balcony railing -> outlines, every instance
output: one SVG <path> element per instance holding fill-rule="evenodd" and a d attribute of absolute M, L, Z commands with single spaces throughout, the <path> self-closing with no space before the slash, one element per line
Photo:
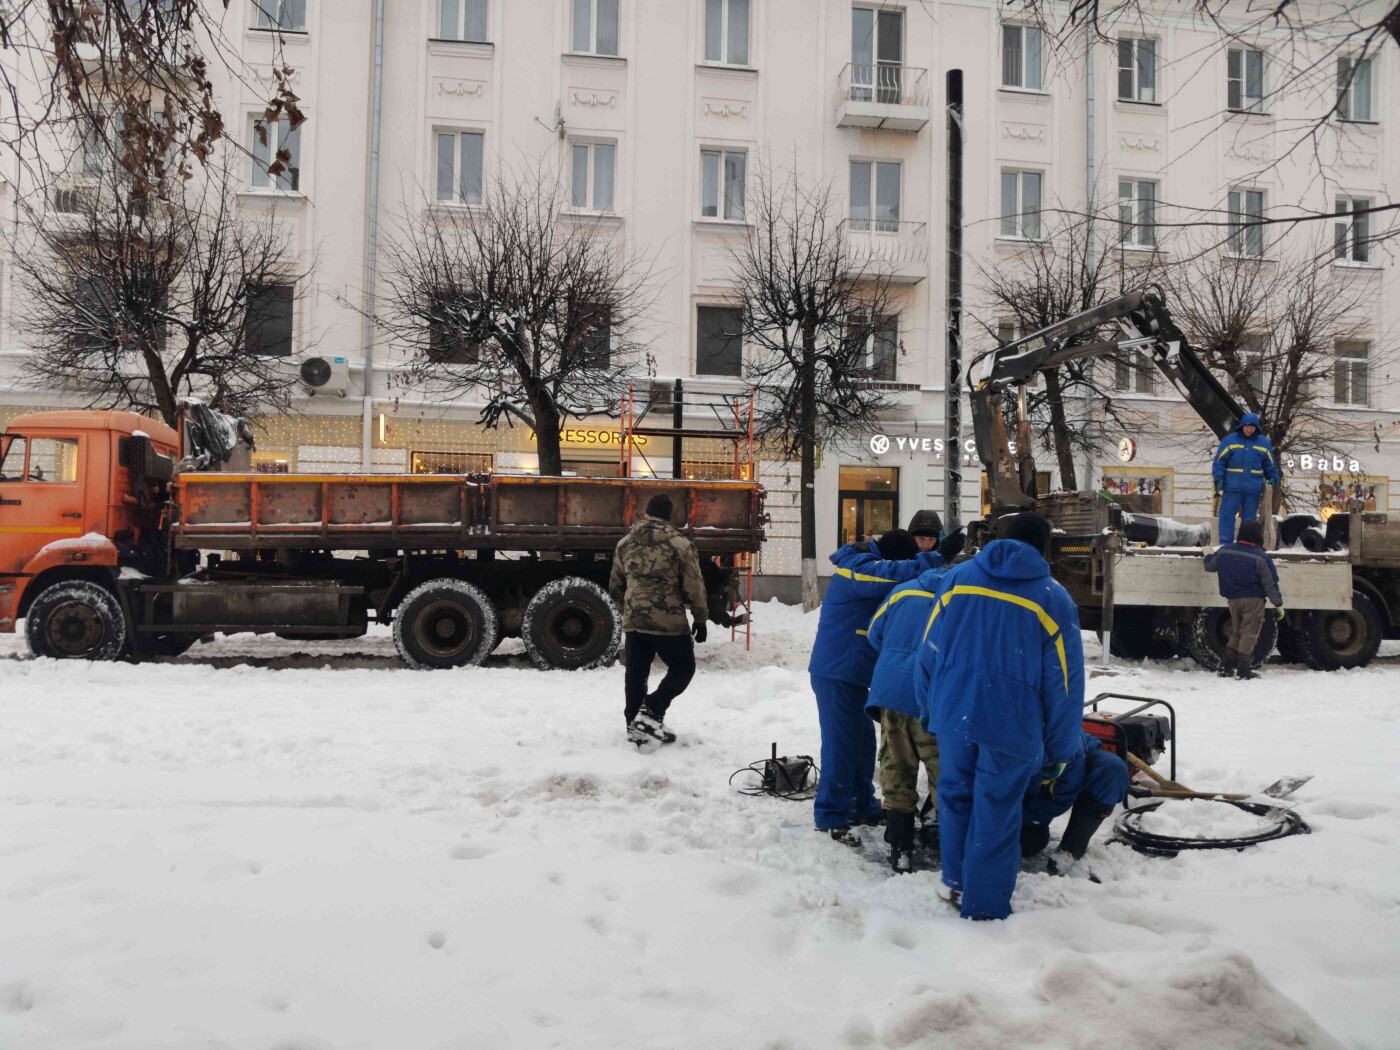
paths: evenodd
<path fill-rule="evenodd" d="M 924 279 L 928 274 L 929 245 L 927 223 L 884 219 L 850 218 L 844 221 L 842 229 L 852 264 L 874 275 L 880 275 L 901 283 L 916 283 Z"/>
<path fill-rule="evenodd" d="M 906 131 L 918 131 L 929 121 L 930 96 L 927 69 L 890 64 L 851 64 L 845 65 L 840 75 L 840 97 L 838 109 L 838 125 L 849 127 L 878 128 Z"/>

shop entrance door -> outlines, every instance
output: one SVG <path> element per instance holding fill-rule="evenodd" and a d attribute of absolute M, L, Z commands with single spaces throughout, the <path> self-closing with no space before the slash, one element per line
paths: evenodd
<path fill-rule="evenodd" d="M 838 536 L 842 545 L 867 539 L 898 527 L 898 482 L 899 468 L 867 467 L 839 467 L 839 496 L 840 514 L 838 524 Z"/>

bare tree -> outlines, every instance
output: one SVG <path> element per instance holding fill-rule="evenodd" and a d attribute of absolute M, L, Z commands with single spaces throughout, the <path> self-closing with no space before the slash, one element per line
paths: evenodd
<path fill-rule="evenodd" d="M 286 408 L 290 375 L 278 356 L 291 348 L 274 344 L 278 331 L 289 329 L 294 305 L 309 284 L 310 267 L 288 241 L 273 211 L 251 212 L 238 206 L 236 174 L 211 166 L 208 178 L 177 185 L 165 200 L 146 196 L 124 168 L 111 169 L 68 196 L 21 203 L 21 218 L 11 252 L 18 290 L 15 323 L 32 352 L 24 366 L 35 383 L 84 397 L 90 407 L 119 407 L 154 413 L 173 424 L 180 400 L 191 395 L 233 414 Z M 45 206 L 56 198 L 69 210 L 60 212 Z"/>
<path fill-rule="evenodd" d="M 849 228 L 830 184 L 810 184 L 794 171 L 761 167 L 750 181 L 749 236 L 730 245 L 730 272 L 740 329 L 734 333 L 750 351 L 745 371 L 756 392 L 756 433 L 800 463 L 802 591 L 804 610 L 817 607 L 815 472 L 817 447 L 878 431 L 881 413 L 892 406 L 877 382 L 903 348 L 889 338 L 889 322 L 897 313 L 888 272 L 878 255 L 853 247 Z"/>
<path fill-rule="evenodd" d="M 1055 214 L 1053 231 L 1020 244 L 1009 258 L 977 261 L 978 281 L 986 310 L 982 327 L 995 339 L 1018 338 L 1110 300 L 1126 289 L 1139 289 L 1160 278 L 1164 264 L 1152 248 L 1130 248 L 1123 243 L 1129 229 L 1107 215 L 1077 215 L 1061 210 Z M 1080 487 L 1075 455 L 1101 451 L 1107 421 L 1128 428 L 1138 423 L 1104 384 L 1105 367 L 1091 358 L 1064 363 L 1043 373 L 1043 385 L 1027 389 L 1025 406 L 1035 444 L 1054 454 L 1063 487 L 1072 491 Z M 1150 366 L 1137 354 L 1109 358 L 1109 370 L 1128 372 Z M 1109 335 L 1095 329 L 1069 339 L 1066 346 L 1089 344 Z M 1014 391 L 1008 391 L 1004 410 L 1014 419 L 1017 410 Z"/>
<path fill-rule="evenodd" d="M 265 102 L 264 122 L 286 121 L 293 129 L 305 119 L 290 83 L 291 71 L 281 59 L 281 28 L 306 14 L 303 0 L 255 0 L 255 15 L 273 42 L 270 90 L 262 85 L 236 45 L 225 37 L 220 22 L 231 0 L 11 0 L 0 15 L 0 143 L 27 165 L 37 157 L 44 136 L 53 137 L 64 151 L 104 152 L 132 172 L 134 196 L 166 195 L 172 183 L 185 179 L 210 160 L 215 146 L 225 136 L 225 121 L 216 101 L 215 77 L 227 76 Z M 281 145 L 271 165 L 285 165 L 290 158 Z M 137 160 L 142 156 L 160 159 L 154 164 Z"/>
<path fill-rule="evenodd" d="M 480 421 L 489 428 L 517 419 L 532 428 L 536 436 L 540 474 L 557 475 L 562 471 L 561 432 L 569 417 L 616 413 L 628 383 L 645 357 L 638 335 L 648 305 L 650 277 L 648 264 L 619 245 L 616 228 L 603 218 L 568 212 L 564 189 L 552 172 L 543 168 L 502 173 L 486 180 L 469 207 L 428 202 L 407 207 L 399 235 L 384 246 L 381 265 L 385 287 L 374 323 L 412 354 L 407 382 L 447 394 L 475 393 L 486 398 Z"/>
<path fill-rule="evenodd" d="M 1244 259 L 1219 253 L 1190 257 L 1172 275 L 1173 302 L 1181 326 L 1188 331 L 1204 363 L 1224 377 L 1248 410 L 1259 414 L 1279 456 L 1341 452 L 1372 439 L 1374 424 L 1362 414 L 1335 411 L 1336 403 L 1365 406 L 1374 403 L 1376 389 L 1395 353 L 1390 333 L 1375 333 L 1372 290 L 1367 273 L 1317 265 L 1318 245 L 1301 243 L 1281 251 L 1277 260 Z M 1287 476 L 1274 497 L 1279 503 L 1288 496 Z"/>

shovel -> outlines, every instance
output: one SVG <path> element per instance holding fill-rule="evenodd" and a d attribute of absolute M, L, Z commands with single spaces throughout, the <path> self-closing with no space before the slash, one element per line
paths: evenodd
<path fill-rule="evenodd" d="M 1176 798 L 1220 798 L 1236 801 L 1247 800 L 1256 796 L 1244 793 L 1208 792 L 1194 791 L 1179 783 L 1162 776 L 1135 755 L 1128 753 L 1127 757 L 1131 765 L 1158 783 L 1159 789 L 1152 792 L 1153 797 Z M 1284 799 L 1313 779 L 1312 775 L 1294 775 L 1281 778 L 1263 790 L 1260 794 L 1273 799 Z"/>

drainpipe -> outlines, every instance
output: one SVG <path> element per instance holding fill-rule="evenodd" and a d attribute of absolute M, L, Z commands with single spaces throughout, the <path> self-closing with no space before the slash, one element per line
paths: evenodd
<path fill-rule="evenodd" d="M 379 193 L 379 169 L 382 91 L 384 0 L 375 0 L 373 40 L 373 75 L 368 184 L 364 319 L 363 324 L 364 391 L 362 417 L 362 471 L 369 473 L 372 465 L 375 327 L 373 319 L 377 304 L 376 296 Z"/>

